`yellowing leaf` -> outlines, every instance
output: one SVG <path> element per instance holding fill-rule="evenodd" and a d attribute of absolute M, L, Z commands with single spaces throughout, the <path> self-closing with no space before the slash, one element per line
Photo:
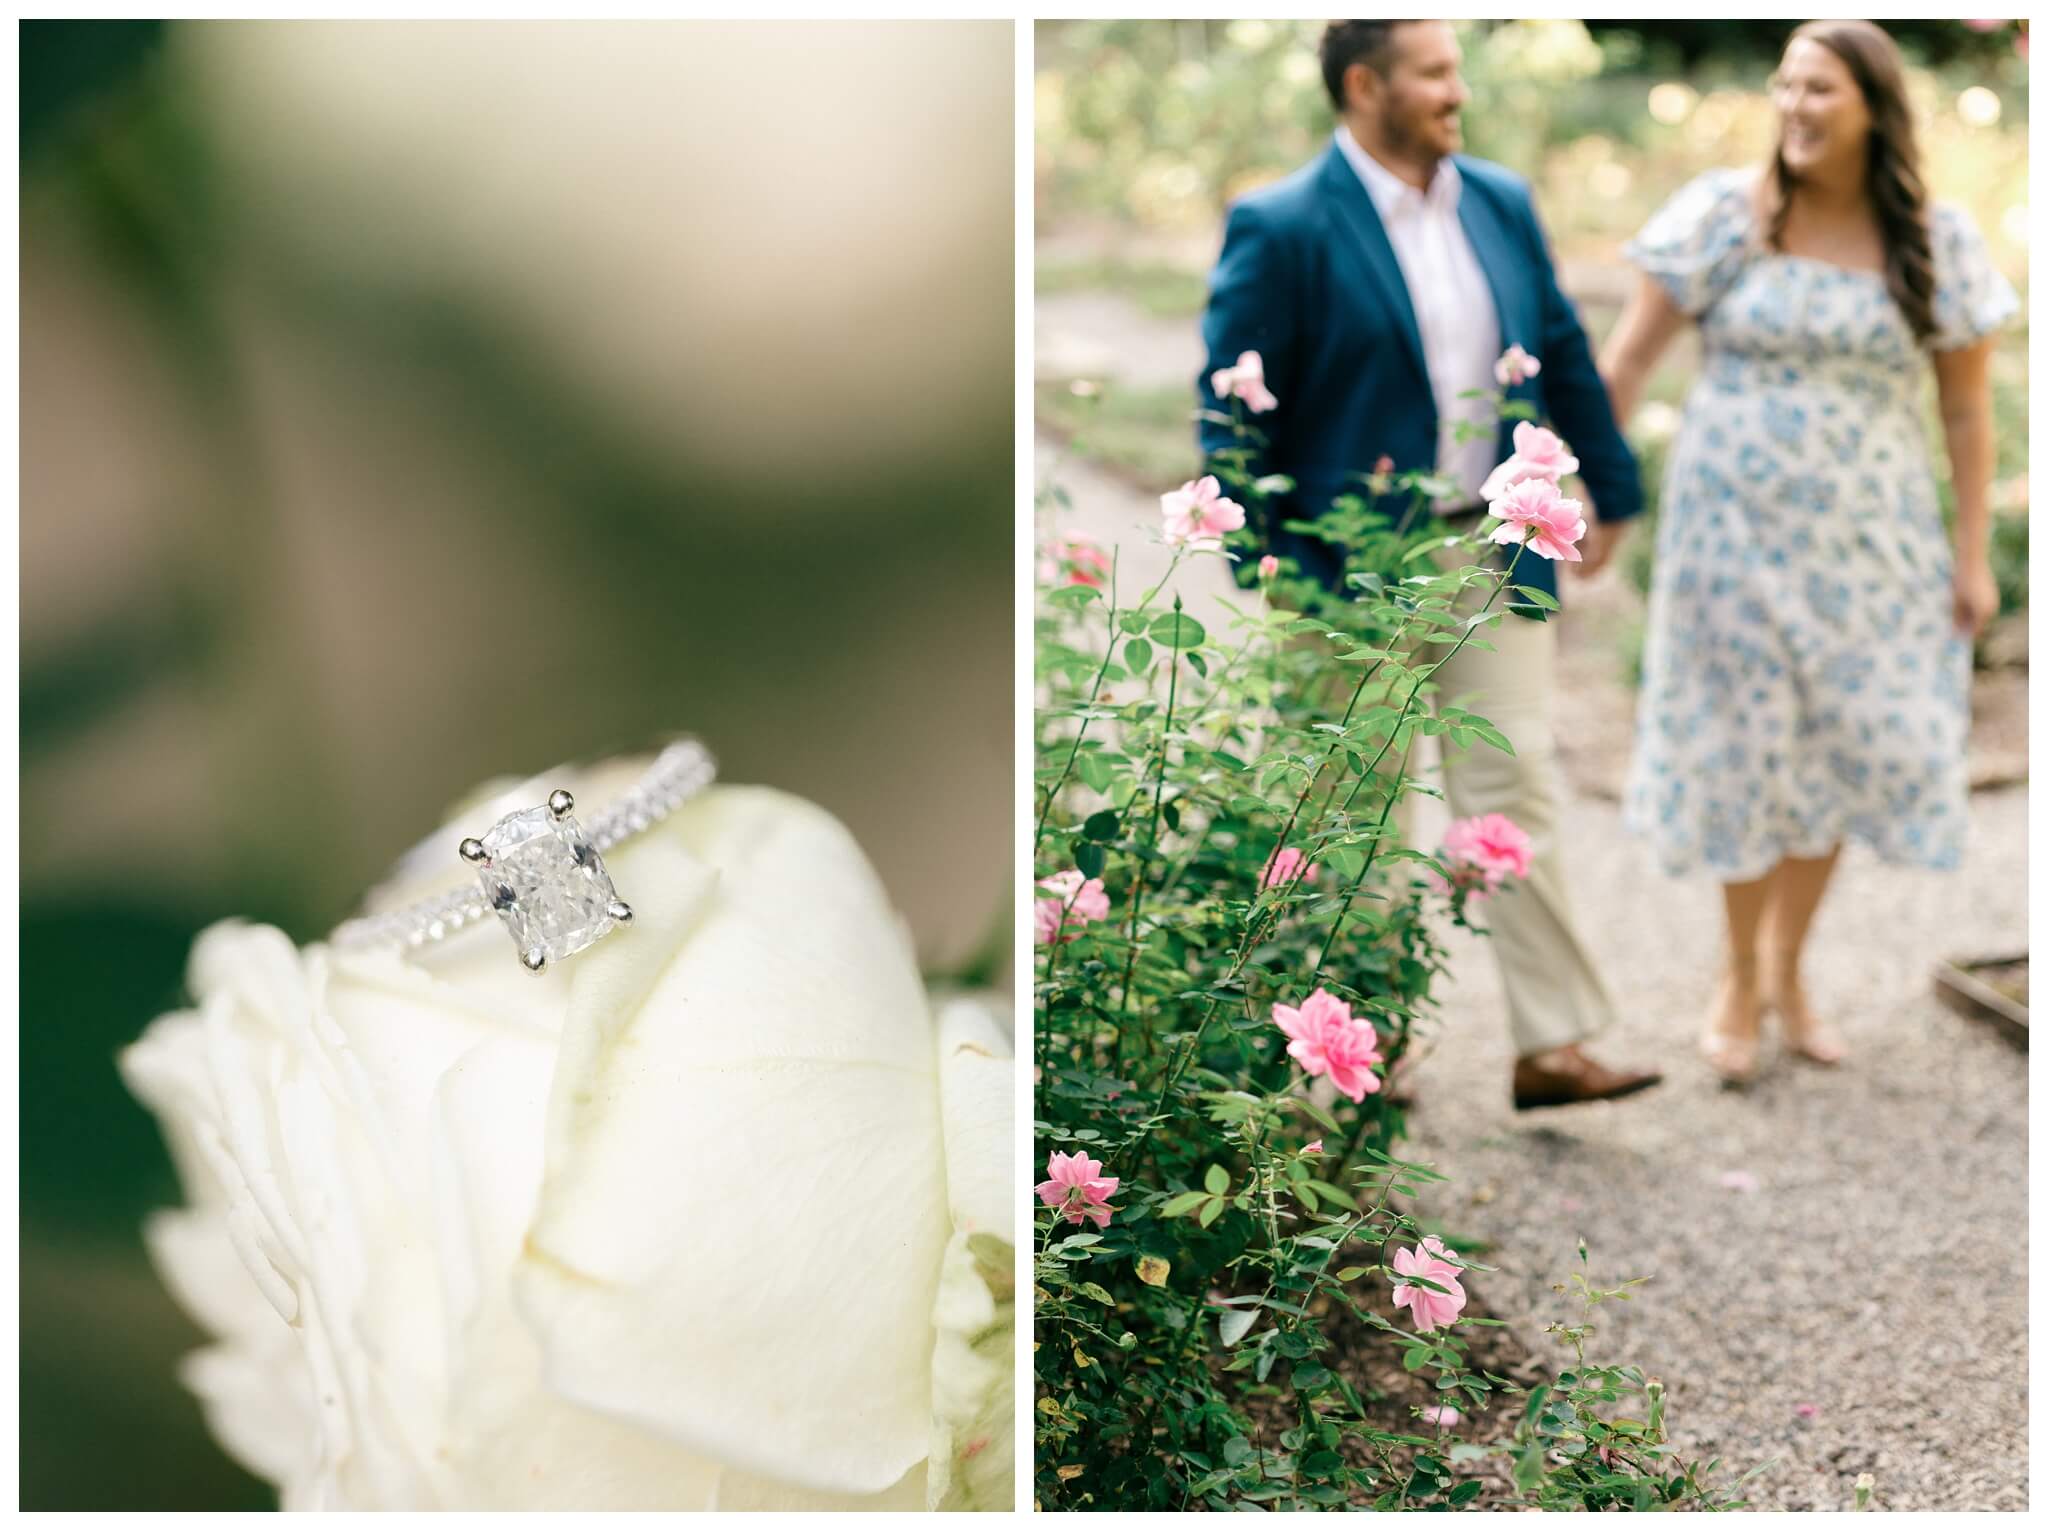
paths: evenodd
<path fill-rule="evenodd" d="M 1154 1256 L 1143 1256 L 1136 1263 L 1136 1274 L 1142 1283 L 1156 1287 L 1162 1287 L 1166 1284 L 1171 1268 L 1167 1260 Z"/>

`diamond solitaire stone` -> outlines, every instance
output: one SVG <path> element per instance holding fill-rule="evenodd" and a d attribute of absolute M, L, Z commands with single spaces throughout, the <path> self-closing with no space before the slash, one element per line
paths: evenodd
<path fill-rule="evenodd" d="M 526 966 L 535 972 L 589 947 L 632 917 L 618 898 L 598 853 L 574 816 L 542 806 L 506 815 L 476 843 L 482 852 L 478 861 L 478 879 L 485 904 L 502 918 Z"/>

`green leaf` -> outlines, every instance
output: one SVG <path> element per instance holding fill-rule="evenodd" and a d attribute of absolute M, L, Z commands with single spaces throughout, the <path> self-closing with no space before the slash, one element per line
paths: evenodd
<path fill-rule="evenodd" d="M 1292 1103 L 1329 1132 L 1341 1135 L 1342 1130 L 1332 1115 L 1323 1107 L 1303 1096 L 1293 1097 Z"/>
<path fill-rule="evenodd" d="M 1461 1507 L 1479 1496 L 1483 1489 L 1483 1481 L 1476 1479 L 1469 1479 L 1456 1484 L 1451 1490 L 1448 1496 L 1448 1502 L 1454 1507 Z"/>
<path fill-rule="evenodd" d="M 1205 1173 L 1204 1184 L 1210 1194 L 1220 1195 L 1227 1191 L 1230 1183 L 1228 1172 L 1219 1164 L 1211 1164 Z"/>
<path fill-rule="evenodd" d="M 1225 1347 L 1235 1346 L 1251 1328 L 1258 1315 L 1256 1308 L 1247 1308 L 1227 1311 L 1220 1315 L 1218 1324 L 1220 1340 Z M 1226 1460 L 1229 1454 L 1226 1448 Z"/>
<path fill-rule="evenodd" d="M 1198 1217 L 1199 1226 L 1207 1228 L 1220 1216 L 1225 1204 L 1220 1198 L 1213 1198 L 1205 1203 Z"/>
<path fill-rule="evenodd" d="M 1199 674 L 1205 677 L 1207 676 L 1207 662 L 1203 655 L 1197 652 L 1188 652 L 1183 656 L 1189 666 Z"/>
<path fill-rule="evenodd" d="M 1539 588 L 1518 585 L 1514 587 L 1516 596 L 1521 600 L 1547 611 L 1561 611 L 1560 602 L 1553 596 Z"/>
<path fill-rule="evenodd" d="M 1167 613 L 1156 619 L 1151 625 L 1150 636 L 1155 643 L 1183 650 L 1191 649 L 1204 641 L 1207 632 L 1199 622 L 1183 613 Z"/>
<path fill-rule="evenodd" d="M 1089 817 L 1083 827 L 1083 834 L 1089 841 L 1106 842 L 1116 840 L 1121 826 L 1120 817 L 1115 811 L 1103 810 Z"/>
<path fill-rule="evenodd" d="M 1160 1215 L 1170 1217 L 1183 1216 L 1209 1199 L 1206 1192 L 1199 1190 L 1193 1190 L 1178 1194 L 1166 1202 L 1160 1209 Z"/>
<path fill-rule="evenodd" d="M 1075 864 L 1086 878 L 1094 879 L 1100 876 L 1106 863 L 1106 855 L 1102 846 L 1092 840 L 1075 846 Z"/>
<path fill-rule="evenodd" d="M 1341 846 L 1326 851 L 1322 858 L 1336 876 L 1347 882 L 1353 880 L 1365 869 L 1365 854 L 1355 847 Z"/>
<path fill-rule="evenodd" d="M 1337 1271 L 1334 1278 L 1339 1282 L 1348 1283 L 1354 1281 L 1367 1274 L 1371 1268 L 1367 1266 L 1350 1266 Z"/>
<path fill-rule="evenodd" d="M 1075 772 L 1092 791 L 1102 792 L 1107 789 L 1112 775 L 1111 764 L 1098 752 L 1089 751 L 1078 755 L 1075 764 Z"/>
<path fill-rule="evenodd" d="M 1081 1284 L 1074 1289 L 1081 1295 L 1106 1306 L 1114 1307 L 1116 1301 L 1109 1292 L 1098 1284 L 1090 1282 Z"/>
<path fill-rule="evenodd" d="M 1141 673 L 1150 667 L 1152 660 L 1152 646 L 1142 638 L 1130 638 L 1125 644 L 1123 652 L 1124 664 L 1134 673 Z"/>

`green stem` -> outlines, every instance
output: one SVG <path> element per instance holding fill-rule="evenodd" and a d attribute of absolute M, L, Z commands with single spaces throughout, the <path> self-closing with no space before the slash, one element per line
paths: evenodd
<path fill-rule="evenodd" d="M 1034 860 L 1042 842 L 1051 808 L 1069 779 L 1093 716 L 1084 716 L 1074 738 L 1070 752 L 1059 777 L 1047 793 L 1038 816 L 1033 847 Z M 1115 649 L 1119 629 L 1115 599 L 1119 551 L 1112 554 L 1111 591 L 1109 606 L 1109 632 L 1104 654 L 1092 684 L 1085 712 L 1091 715 Z M 1142 613 L 1173 576 L 1183 553 L 1177 548 L 1165 574 L 1144 596 L 1134 610 Z"/>
<path fill-rule="evenodd" d="M 1175 619 L 1169 665 L 1169 691 L 1160 739 L 1158 775 L 1146 845 L 1148 849 L 1156 848 L 1169 760 L 1170 742 L 1177 696 L 1178 650 L 1181 627 L 1182 600 L 1176 593 L 1174 604 Z M 1132 984 L 1138 947 L 1138 934 L 1145 883 L 1146 864 L 1142 855 L 1137 858 L 1131 902 L 1129 942 L 1119 1010 L 1120 1018 L 1129 1012 Z M 1120 1064 L 1123 1051 L 1123 1026 L 1119 1020 L 1117 1053 Z"/>
<path fill-rule="evenodd" d="M 1472 620 L 1468 621 L 1449 653 L 1417 673 L 1394 729 L 1345 802 L 1346 813 L 1358 790 L 1372 774 L 1397 739 L 1425 684 L 1462 649 L 1490 610 L 1495 599 L 1510 584 L 1526 543 L 1518 544 L 1508 566 Z M 1310 976 L 1311 985 L 1321 972 L 1358 890 L 1377 857 L 1382 832 L 1405 778 L 1407 760 L 1405 751 L 1365 852 L 1365 862 L 1347 888 Z"/>

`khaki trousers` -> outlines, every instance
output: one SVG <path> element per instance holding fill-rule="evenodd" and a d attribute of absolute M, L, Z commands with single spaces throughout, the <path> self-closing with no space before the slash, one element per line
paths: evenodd
<path fill-rule="evenodd" d="M 1501 812 L 1527 832 L 1532 840 L 1532 872 L 1474 907 L 1474 915 L 1487 929 L 1505 994 L 1508 1030 L 1519 1057 L 1579 1042 L 1609 1026 L 1615 1018 L 1612 999 L 1575 924 L 1568 900 L 1560 822 L 1563 793 L 1552 719 L 1556 647 L 1556 621 L 1540 622 L 1509 614 L 1474 634 L 1494 646 L 1490 652 L 1466 645 L 1434 674 L 1435 701 L 1464 706 L 1506 734 L 1516 750 L 1512 756 L 1483 744 L 1456 750 L 1444 740 L 1443 781 L 1446 803 L 1455 819 Z M 1414 797 L 1403 798 L 1404 830 Z"/>

